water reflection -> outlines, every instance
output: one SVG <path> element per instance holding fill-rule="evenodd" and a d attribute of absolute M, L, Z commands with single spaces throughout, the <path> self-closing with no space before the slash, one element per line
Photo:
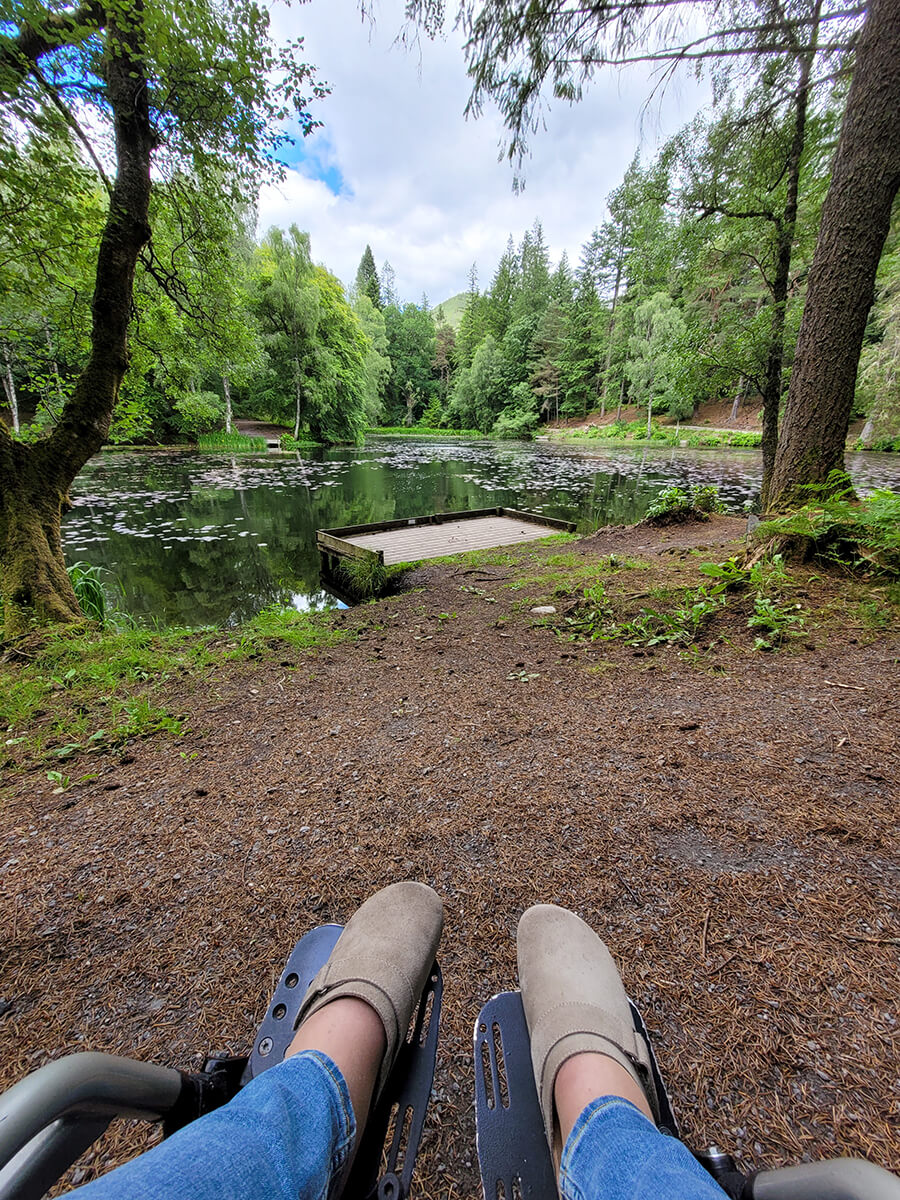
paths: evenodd
<path fill-rule="evenodd" d="M 586 449 L 535 444 L 447 441 L 397 442 L 384 439 L 361 448 L 311 450 L 302 455 L 222 456 L 160 451 L 108 453 L 91 460 L 72 488 L 74 507 L 64 522 L 63 536 L 68 562 L 83 561 L 108 568 L 120 581 L 124 594 L 117 602 L 139 620 L 190 626 L 239 623 L 273 602 L 303 609 L 327 607 L 337 603 L 320 586 L 315 529 L 445 511 L 505 505 L 576 521 L 580 530 L 641 519 L 655 494 L 671 484 L 714 483 L 729 506 L 736 510 L 759 491 L 760 461 L 758 452 L 644 448 Z M 848 465 L 859 487 L 898 486 L 900 465 L 892 455 L 853 455 Z"/>

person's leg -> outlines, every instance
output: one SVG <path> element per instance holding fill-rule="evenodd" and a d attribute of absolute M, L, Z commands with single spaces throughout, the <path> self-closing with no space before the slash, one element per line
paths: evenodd
<path fill-rule="evenodd" d="M 367 901 L 349 921 L 326 964 L 313 981 L 301 1007 L 297 1030 L 283 1062 L 266 1070 L 224 1107 L 194 1122 L 142 1156 L 77 1191 L 84 1200 L 133 1200 L 137 1196 L 176 1200 L 324 1200 L 344 1177 L 371 1105 L 386 1081 L 434 960 L 443 920 L 441 900 L 430 888 L 413 882 L 388 886 Z"/>
<path fill-rule="evenodd" d="M 586 1106 L 599 1097 L 611 1095 L 627 1099 L 652 1122 L 653 1116 L 646 1093 L 629 1072 L 617 1062 L 604 1054 L 587 1052 L 568 1058 L 559 1069 L 554 1084 L 554 1098 L 563 1144 L 568 1139 L 577 1119 Z"/>
<path fill-rule="evenodd" d="M 145 1153 L 76 1192 L 80 1200 L 284 1200 L 323 1200 L 349 1161 L 357 1130 L 348 1086 L 335 1063 L 321 1051 L 310 1049 L 286 1059 L 256 1078 L 225 1106 L 195 1121 Z M 370 1076 L 374 1081 L 379 1060 L 370 1064 Z"/>
<path fill-rule="evenodd" d="M 530 1037 L 535 1078 L 551 1152 L 558 1169 L 563 1200 L 653 1200 L 667 1195 L 683 1200 L 721 1200 L 724 1193 L 679 1141 L 660 1132 L 655 1125 L 658 1108 L 646 1048 L 633 1027 L 627 996 L 609 952 L 593 931 L 574 914 L 553 906 L 539 904 L 522 915 L 517 936 L 520 986 Z"/>
<path fill-rule="evenodd" d="M 659 1196 L 681 1200 L 721 1200 L 725 1194 L 680 1141 L 659 1131 L 654 1124 L 647 1097 L 634 1078 L 616 1061 L 602 1054 L 587 1052 L 568 1059 L 558 1071 L 554 1086 L 554 1095 L 563 1147 L 559 1173 L 561 1194 L 567 1200 L 658 1200 Z"/>
<path fill-rule="evenodd" d="M 317 1050 L 327 1055 L 336 1066 L 347 1086 L 357 1129 L 361 1132 L 365 1127 L 378 1074 L 386 1049 L 385 1030 L 378 1013 L 365 1002 L 353 997 L 337 999 L 315 1012 L 302 1022 L 285 1054 L 285 1060 L 306 1050 Z"/>

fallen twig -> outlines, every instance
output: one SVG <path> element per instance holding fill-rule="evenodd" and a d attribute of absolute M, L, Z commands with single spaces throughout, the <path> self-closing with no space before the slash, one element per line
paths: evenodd
<path fill-rule="evenodd" d="M 713 975 L 718 973 L 724 969 L 724 967 L 731 963 L 734 959 L 738 957 L 738 953 L 736 951 L 730 955 L 709 973 Z"/>
<path fill-rule="evenodd" d="M 633 890 L 617 871 L 615 873 L 617 879 L 624 889 L 628 892 L 635 904 L 641 906 L 642 902 Z"/>
<path fill-rule="evenodd" d="M 847 684 L 828 680 L 822 681 L 828 686 L 836 687 L 848 690 L 859 690 L 861 691 L 866 690 L 864 686 Z"/>

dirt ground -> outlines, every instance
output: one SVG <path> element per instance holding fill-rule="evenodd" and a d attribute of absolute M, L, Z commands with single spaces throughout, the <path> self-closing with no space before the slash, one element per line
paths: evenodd
<path fill-rule="evenodd" d="M 41 774 L 7 781 L 0 861 L 0 1084 L 7 1085 L 52 1057 L 88 1047 L 196 1069 L 208 1050 L 246 1052 L 290 945 L 315 923 L 345 920 L 373 889 L 400 878 L 426 880 L 445 898 L 446 928 L 440 955 L 446 990 L 437 1072 L 413 1194 L 448 1199 L 480 1195 L 474 1150 L 472 1028 L 481 1001 L 515 983 L 514 928 L 525 906 L 543 900 L 572 907 L 607 940 L 649 1025 L 686 1139 L 697 1149 L 714 1142 L 738 1155 L 746 1169 L 851 1153 L 900 1171 L 900 1029 L 897 1010 L 900 898 L 897 631 L 871 629 L 835 606 L 842 581 L 809 571 L 797 594 L 810 611 L 807 635 L 776 654 L 753 654 L 738 634 L 692 663 L 670 650 L 567 641 L 530 612 L 517 576 L 561 548 L 522 548 L 522 565 L 433 566 L 419 572 L 415 590 L 343 615 L 357 637 L 330 649 L 225 667 L 168 698 L 191 725 L 184 737 L 157 736 L 92 764 L 99 778 L 56 796 Z M 563 548 L 587 564 L 611 554 L 644 556 L 652 567 L 618 572 L 616 586 L 640 596 L 657 581 L 736 551 L 743 522 L 718 517 L 713 522 L 653 532 L 641 527 L 606 531 Z M 146 1131 L 127 1128 L 89 1153 L 74 1178 L 88 1179 L 148 1142 Z M 551 597 L 561 624 L 571 597 Z"/>
<path fill-rule="evenodd" d="M 694 429 L 700 427 L 741 431 L 762 431 L 761 401 L 757 399 L 740 405 L 737 415 L 732 417 L 732 401 L 708 402 L 699 405 L 690 420 L 684 423 Z M 602 418 L 598 411 L 583 417 L 573 417 L 549 422 L 547 428 L 565 430 L 585 428 L 591 425 L 605 425 L 614 423 L 618 414 L 618 407 L 614 406 Z M 628 422 L 646 418 L 646 408 L 630 405 L 622 407 L 621 420 Z M 852 447 L 860 435 L 866 422 L 861 417 L 850 423 L 846 443 Z M 669 425 L 674 424 L 665 414 L 658 418 L 659 425 Z"/>
<path fill-rule="evenodd" d="M 709 402 L 699 405 L 690 420 L 683 423 L 693 428 L 707 426 L 714 428 L 741 430 L 761 430 L 760 401 L 746 403 L 740 406 L 737 415 L 732 419 L 732 401 L 723 402 Z M 618 414 L 617 405 L 613 405 L 602 418 L 598 411 L 585 417 L 572 417 L 549 423 L 549 427 L 562 429 L 581 428 L 592 424 L 596 425 L 613 424 Z M 627 422 L 646 419 L 646 406 L 624 405 L 621 411 L 621 419 Z M 675 424 L 665 414 L 656 419 L 660 425 Z"/>

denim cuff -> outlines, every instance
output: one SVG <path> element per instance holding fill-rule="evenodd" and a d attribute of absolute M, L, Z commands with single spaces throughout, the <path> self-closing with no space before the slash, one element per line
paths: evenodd
<path fill-rule="evenodd" d="M 318 1050 L 308 1049 L 291 1056 L 270 1070 L 282 1072 L 290 1071 L 292 1066 L 304 1072 L 308 1069 L 300 1064 L 308 1063 L 320 1074 L 334 1124 L 334 1139 L 331 1163 L 331 1181 L 328 1196 L 334 1195 L 339 1185 L 343 1183 L 343 1172 L 352 1152 L 356 1133 L 356 1121 L 347 1085 L 338 1067 L 329 1056 Z"/>
<path fill-rule="evenodd" d="M 635 1117 L 645 1123 L 649 1132 L 656 1135 L 657 1129 L 636 1106 L 624 1098 L 613 1096 L 604 1096 L 591 1101 L 578 1118 L 564 1146 L 560 1163 L 559 1182 L 562 1195 L 570 1200 L 582 1200 L 583 1192 L 575 1181 L 576 1177 L 590 1178 L 591 1170 L 585 1171 L 584 1158 L 589 1158 L 591 1167 L 596 1167 L 597 1153 L 596 1137 L 602 1137 L 602 1126 L 623 1116 L 627 1119 Z"/>

